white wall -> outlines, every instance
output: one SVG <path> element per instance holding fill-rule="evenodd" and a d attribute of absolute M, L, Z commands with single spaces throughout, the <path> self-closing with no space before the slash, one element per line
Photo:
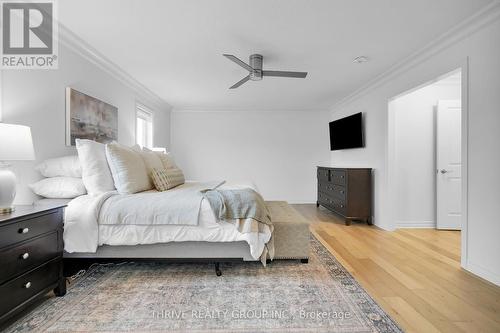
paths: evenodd
<path fill-rule="evenodd" d="M 461 86 L 459 78 L 452 80 L 447 78 L 421 88 L 402 96 L 392 101 L 394 110 L 395 160 L 396 214 L 395 218 L 397 227 L 436 227 L 436 186 L 435 113 L 435 109 L 439 100 L 461 100 Z"/>
<path fill-rule="evenodd" d="M 172 151 L 177 162 L 183 169 L 188 179 L 199 180 L 223 179 L 228 180 L 249 180 L 255 183 L 266 200 L 286 200 L 292 202 L 316 202 L 316 166 L 328 164 L 329 141 L 328 136 L 328 112 L 311 111 L 269 112 L 254 111 L 242 112 L 218 112 L 208 111 L 204 112 L 174 111 L 172 115 Z"/>
<path fill-rule="evenodd" d="M 31 127 L 36 157 L 36 161 L 22 162 L 13 162 L 13 167 L 18 176 L 18 193 L 15 204 L 29 204 L 36 198 L 27 185 L 42 177 L 32 168 L 39 162 L 45 159 L 70 154 L 76 154 L 75 148 L 65 146 L 65 88 L 69 86 L 118 107 L 118 141 L 128 145 L 135 143 L 135 106 L 136 100 L 150 107 L 154 112 L 155 121 L 154 144 L 158 146 L 169 146 L 170 130 L 169 118 L 170 110 L 166 108 L 160 109 L 149 100 L 138 92 L 128 87 L 94 64 L 60 44 L 59 49 L 59 70 L 3 70 L 2 104 L 2 122 L 27 125 Z"/>
<path fill-rule="evenodd" d="M 331 164 L 364 165 L 375 168 L 375 223 L 384 228 L 391 228 L 388 217 L 389 205 L 395 204 L 388 201 L 386 169 L 387 145 L 388 100 L 393 97 L 460 67 L 468 56 L 469 115 L 468 176 L 468 246 L 463 255 L 463 267 L 495 283 L 500 285 L 500 223 L 498 223 L 498 204 L 500 200 L 500 152 L 498 146 L 500 135 L 498 128 L 500 121 L 500 48 L 500 24 L 498 5 L 494 10 L 490 10 L 487 14 L 488 23 L 480 28 L 480 22 L 474 21 L 473 29 L 461 34 L 443 49 L 438 48 L 423 54 L 402 69 L 396 71 L 341 103 L 332 112 L 332 119 L 362 111 L 367 113 L 366 134 L 366 149 L 331 153 Z M 439 42 L 445 43 L 446 39 Z"/>

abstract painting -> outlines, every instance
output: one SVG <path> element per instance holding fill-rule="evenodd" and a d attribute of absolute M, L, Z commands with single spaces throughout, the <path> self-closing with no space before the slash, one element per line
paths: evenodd
<path fill-rule="evenodd" d="M 107 143 L 118 139 L 118 109 L 115 107 L 96 98 L 89 96 L 74 89 L 68 87 L 66 90 L 66 145 L 71 146 L 75 146 L 75 139 L 87 139 L 96 141 L 102 143 Z"/>

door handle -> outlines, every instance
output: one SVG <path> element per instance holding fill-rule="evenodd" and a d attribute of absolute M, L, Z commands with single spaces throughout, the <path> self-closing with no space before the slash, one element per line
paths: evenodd
<path fill-rule="evenodd" d="M 441 169 L 440 172 L 442 174 L 448 173 L 450 171 L 443 169 Z"/>

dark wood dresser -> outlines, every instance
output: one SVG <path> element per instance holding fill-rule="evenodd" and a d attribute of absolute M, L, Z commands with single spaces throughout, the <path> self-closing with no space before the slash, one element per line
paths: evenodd
<path fill-rule="evenodd" d="M 352 220 L 361 220 L 371 224 L 372 187 L 371 176 L 372 168 L 341 168 L 317 167 L 318 193 L 317 206 L 321 205 L 343 217 L 345 220 L 346 225 L 350 225 Z"/>
<path fill-rule="evenodd" d="M 12 316 L 23 310 L 39 297 L 52 290 L 58 296 L 63 296 L 66 292 L 66 284 L 63 275 L 62 257 L 63 251 L 63 216 L 64 206 L 59 205 L 55 206 L 17 206 L 13 213 L 0 216 L 0 325 Z"/>

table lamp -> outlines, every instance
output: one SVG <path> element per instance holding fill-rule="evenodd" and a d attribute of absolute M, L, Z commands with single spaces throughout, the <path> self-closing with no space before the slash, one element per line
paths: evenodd
<path fill-rule="evenodd" d="M 13 161 L 34 160 L 35 158 L 33 145 L 30 127 L 20 125 L 0 123 L 0 214 L 7 214 L 14 211 L 14 207 L 12 206 L 16 193 L 16 177 L 14 173 L 10 168 L 10 165 L 4 161 Z"/>

